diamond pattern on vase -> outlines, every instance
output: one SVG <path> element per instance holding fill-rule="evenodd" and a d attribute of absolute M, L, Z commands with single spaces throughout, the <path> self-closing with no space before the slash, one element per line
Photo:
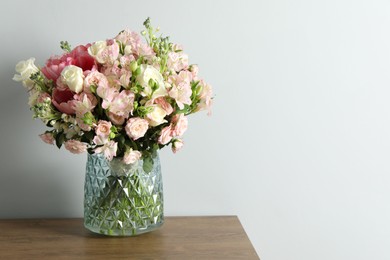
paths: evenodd
<path fill-rule="evenodd" d="M 150 173 L 146 173 L 143 169 L 143 160 L 131 165 L 126 165 L 118 161 L 109 162 L 101 155 L 94 154 L 88 156 L 86 171 L 84 207 L 84 223 L 87 228 L 94 232 L 109 235 L 136 235 L 150 231 L 162 225 L 164 220 L 163 211 L 163 190 L 160 161 L 158 155 L 153 158 L 153 168 Z"/>

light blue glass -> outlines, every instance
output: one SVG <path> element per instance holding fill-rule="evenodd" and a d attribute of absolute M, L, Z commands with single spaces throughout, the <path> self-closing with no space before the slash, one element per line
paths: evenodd
<path fill-rule="evenodd" d="M 133 236 L 151 231 L 161 226 L 164 222 L 163 205 L 163 188 L 160 162 L 158 154 L 153 158 L 153 167 L 150 173 L 146 173 L 143 168 L 143 159 L 131 165 L 125 165 L 121 159 L 114 159 L 110 162 L 105 159 L 103 155 L 99 154 L 88 154 L 84 194 L 84 223 L 85 227 L 93 232 L 113 236 Z"/>

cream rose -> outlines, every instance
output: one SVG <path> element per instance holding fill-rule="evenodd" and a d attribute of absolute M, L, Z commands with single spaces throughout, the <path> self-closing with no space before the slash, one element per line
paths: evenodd
<path fill-rule="evenodd" d="M 62 82 L 66 84 L 69 88 L 71 90 L 76 93 L 80 93 L 83 89 L 83 72 L 81 68 L 73 65 L 68 65 L 70 66 L 65 67 L 61 73 L 61 78 Z"/>
<path fill-rule="evenodd" d="M 101 55 L 104 50 L 105 50 L 107 46 L 107 42 L 105 41 L 97 41 L 88 48 L 88 53 L 93 57 L 100 63 L 105 63 L 105 60 L 103 56 Z"/>
<path fill-rule="evenodd" d="M 128 136 L 134 140 L 136 140 L 139 138 L 143 137 L 147 131 L 149 126 L 149 124 L 147 120 L 137 117 L 135 118 L 130 118 L 127 123 L 125 129 Z"/>
<path fill-rule="evenodd" d="M 151 96 L 151 100 L 162 96 L 166 96 L 167 94 L 163 77 L 159 71 L 154 67 L 150 65 L 142 64 L 140 67 L 140 73 L 137 77 L 137 80 L 140 85 L 144 88 L 142 92 L 141 93 L 142 96 Z M 149 83 L 150 80 L 153 80 L 158 86 L 158 87 L 153 93 L 153 90 Z"/>
<path fill-rule="evenodd" d="M 150 125 L 154 127 L 166 122 L 168 121 L 164 119 L 167 114 L 167 112 L 162 108 L 158 105 L 151 105 L 153 106 L 149 106 L 153 108 L 153 109 L 148 115 L 147 113 L 147 118 L 149 122 Z"/>
<path fill-rule="evenodd" d="M 30 78 L 31 75 L 39 71 L 39 69 L 35 66 L 34 61 L 35 63 L 35 58 L 30 58 L 29 60 L 23 61 L 18 62 L 15 68 L 16 72 L 20 73 L 19 74 L 15 74 L 13 78 L 14 81 L 22 82 L 24 86 L 29 88 L 33 86 L 35 84 L 34 83 Z"/>

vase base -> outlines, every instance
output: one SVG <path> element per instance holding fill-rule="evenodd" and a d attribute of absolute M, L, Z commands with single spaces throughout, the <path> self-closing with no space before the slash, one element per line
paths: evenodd
<path fill-rule="evenodd" d="M 93 227 L 86 225 L 84 225 L 86 229 L 94 233 L 107 236 L 136 236 L 153 231 L 160 228 L 163 224 L 165 222 L 162 222 L 151 225 L 150 224 L 147 228 L 143 228 L 125 229 L 126 230 L 120 229 L 102 229 L 98 227 Z"/>

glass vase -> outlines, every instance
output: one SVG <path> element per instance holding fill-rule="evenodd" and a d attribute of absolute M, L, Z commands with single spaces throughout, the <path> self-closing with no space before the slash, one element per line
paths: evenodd
<path fill-rule="evenodd" d="M 160 162 L 158 154 L 152 159 L 153 166 L 150 172 L 145 172 L 142 158 L 133 164 L 124 164 L 121 158 L 115 158 L 111 161 L 107 161 L 103 155 L 99 154 L 88 154 L 84 192 L 84 224 L 86 228 L 93 232 L 113 236 L 133 236 L 151 231 L 161 226 L 164 222 L 163 205 L 163 188 Z"/>

